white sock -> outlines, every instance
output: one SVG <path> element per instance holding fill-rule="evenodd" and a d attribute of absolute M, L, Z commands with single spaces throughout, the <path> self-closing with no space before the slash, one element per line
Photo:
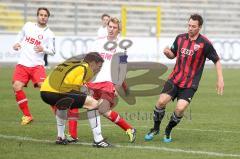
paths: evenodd
<path fill-rule="evenodd" d="M 90 126 L 91 127 L 94 139 L 95 142 L 99 142 L 103 140 L 103 137 L 101 133 L 101 129 L 100 116 L 98 112 L 98 110 L 90 110 L 92 111 L 87 111 L 88 118 Z"/>
<path fill-rule="evenodd" d="M 58 133 L 58 137 L 62 137 L 60 138 L 65 139 L 65 132 L 64 134 L 65 130 L 65 124 L 67 117 L 67 110 L 61 110 L 57 109 L 56 113 L 57 129 Z"/>

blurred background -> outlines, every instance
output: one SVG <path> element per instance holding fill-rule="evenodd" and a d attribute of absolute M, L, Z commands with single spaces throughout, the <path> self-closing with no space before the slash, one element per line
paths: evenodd
<path fill-rule="evenodd" d="M 239 146 L 240 142 L 239 102 L 240 92 L 239 88 L 240 62 L 240 0 L 105 0 L 0 0 L 0 159 L 64 159 L 68 158 L 75 159 L 87 158 L 92 159 L 102 158 L 107 159 L 154 159 L 158 158 L 167 159 L 185 158 L 190 159 L 220 159 L 240 158 Z M 18 109 L 12 89 L 12 75 L 20 54 L 12 50 L 17 34 L 27 21 L 36 22 L 37 7 L 48 7 L 51 13 L 48 25 L 56 36 L 56 54 L 48 57 L 51 69 L 62 61 L 73 56 L 85 53 L 89 46 L 97 37 L 97 31 L 101 24 L 101 14 L 106 13 L 122 20 L 122 29 L 121 37 L 132 40 L 133 44 L 127 51 L 129 66 L 133 66 L 134 70 L 129 69 L 126 77 L 131 96 L 119 98 L 119 102 L 116 110 L 137 129 L 137 141 L 132 146 L 127 142 L 127 138 L 120 129 L 105 119 L 101 118 L 104 135 L 118 148 L 108 149 L 95 149 L 90 146 L 92 142 L 92 135 L 90 131 L 88 121 L 80 121 L 78 132 L 80 141 L 78 145 L 71 145 L 64 147 L 55 146 L 54 142 L 56 129 L 53 114 L 48 106 L 40 99 L 38 90 L 34 89 L 30 82 L 26 91 L 29 100 L 29 104 L 34 116 L 34 123 L 23 127 L 19 123 L 22 115 Z M 186 113 L 180 126 L 174 130 L 174 142 L 170 144 L 165 144 L 161 142 L 163 136 L 162 132 L 151 142 L 144 142 L 144 136 L 152 125 L 153 107 L 159 96 L 152 93 L 158 94 L 160 83 L 167 78 L 175 61 L 169 60 L 163 55 L 162 50 L 167 46 L 171 46 L 176 36 L 187 31 L 187 24 L 189 16 L 194 13 L 199 13 L 205 18 L 201 33 L 207 36 L 213 44 L 219 55 L 224 68 L 223 70 L 225 85 L 224 96 L 218 96 L 215 91 L 216 73 L 212 61 L 206 62 L 208 68 L 204 70 L 199 89 Z M 166 126 L 176 103 L 171 103 L 168 108 L 165 119 L 162 124 Z M 158 62 L 152 68 L 141 62 Z M 167 73 L 159 66 L 169 66 Z M 140 63 L 139 69 L 136 67 L 135 61 Z"/>
<path fill-rule="evenodd" d="M 76 37 L 83 39 L 94 39 L 97 34 L 97 30 L 101 24 L 101 14 L 106 13 L 114 17 L 118 17 L 122 22 L 122 36 L 132 38 L 135 45 L 130 52 L 130 59 L 134 60 L 131 56 L 131 52 L 137 52 L 142 58 L 137 60 L 160 61 L 161 57 L 165 63 L 171 63 L 159 54 L 166 45 L 171 45 L 176 35 L 187 31 L 187 22 L 191 13 L 200 13 L 204 19 L 204 24 L 201 33 L 207 36 L 214 44 L 224 63 L 236 65 L 240 63 L 240 56 L 237 52 L 240 48 L 240 0 L 183 0 L 179 1 L 173 0 L 98 0 L 29 0 L 25 1 L 21 0 L 0 0 L 0 36 L 7 35 L 16 35 L 27 21 L 36 21 L 36 11 L 38 7 L 48 7 L 51 13 L 48 25 L 57 37 L 57 51 L 60 55 L 62 49 L 58 47 L 63 44 L 61 38 Z M 87 43 L 93 40 L 80 40 L 80 44 L 74 49 L 67 44 L 64 51 L 66 55 L 69 50 L 73 50 L 66 57 L 73 55 L 82 53 L 86 51 Z M 149 50 L 141 53 L 137 50 Z M 146 48 L 139 47 L 144 43 Z M 0 53 L 3 57 L 5 53 Z M 145 42 L 149 41 L 149 45 Z M 0 62 L 5 62 L 2 59 Z"/>

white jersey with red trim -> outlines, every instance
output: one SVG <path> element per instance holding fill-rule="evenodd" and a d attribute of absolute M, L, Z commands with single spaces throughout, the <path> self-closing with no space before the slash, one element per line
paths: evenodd
<path fill-rule="evenodd" d="M 16 43 L 18 43 L 21 45 L 21 49 L 19 50 L 20 54 L 20 58 L 18 62 L 18 64 L 20 64 L 29 67 L 33 67 L 39 65 L 44 65 L 44 60 L 43 60 L 45 52 L 47 54 L 54 55 L 55 53 L 55 38 L 54 34 L 47 26 L 44 28 L 40 28 L 36 23 L 28 22 L 27 22 L 19 33 L 17 37 Z M 37 53 L 38 52 L 34 51 L 34 46 L 39 46 L 39 45 L 43 47 L 45 51 Z"/>
<path fill-rule="evenodd" d="M 110 50 L 106 50 L 104 47 L 104 46 L 108 41 L 107 37 L 102 37 L 104 38 L 99 38 L 93 43 L 93 47 L 89 50 L 92 51 L 97 52 L 101 55 L 104 60 L 104 62 L 100 71 L 91 82 L 93 83 L 106 82 L 111 82 L 118 85 L 121 85 L 122 81 L 122 78 L 120 81 L 119 78 L 120 74 L 122 74 L 122 70 L 126 69 L 127 63 L 126 59 L 121 61 L 119 57 L 119 56 L 123 54 L 118 52 L 122 52 L 118 45 L 115 49 Z M 114 41 L 117 42 L 118 40 Z M 124 67 L 121 66 L 124 65 Z"/>

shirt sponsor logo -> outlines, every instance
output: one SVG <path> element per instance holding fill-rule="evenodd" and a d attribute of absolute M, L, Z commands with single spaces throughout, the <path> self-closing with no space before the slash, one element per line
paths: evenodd
<path fill-rule="evenodd" d="M 37 46 L 41 45 L 41 41 L 38 40 L 32 37 L 26 37 L 25 41 L 36 46 Z"/>
<path fill-rule="evenodd" d="M 100 53 L 100 54 L 102 58 L 107 60 L 111 60 L 113 55 L 108 53 Z"/>
<path fill-rule="evenodd" d="M 186 56 L 184 55 L 191 56 L 195 53 L 193 52 L 195 51 L 191 50 L 185 48 L 181 48 L 181 56 Z"/>

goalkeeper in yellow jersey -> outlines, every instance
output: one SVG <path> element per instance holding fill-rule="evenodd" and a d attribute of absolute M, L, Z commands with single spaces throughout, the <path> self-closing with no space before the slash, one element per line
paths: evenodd
<path fill-rule="evenodd" d="M 93 145 L 97 147 L 109 147 L 112 145 L 103 139 L 101 132 L 101 125 L 97 123 L 97 120 L 100 120 L 100 116 L 96 114 L 95 110 L 98 106 L 98 101 L 93 98 L 85 93 L 80 91 L 84 84 L 92 79 L 100 70 L 104 61 L 102 57 L 96 52 L 89 53 L 81 60 L 66 61 L 55 68 L 46 79 L 42 85 L 40 91 L 42 100 L 46 103 L 52 106 L 56 106 L 56 112 L 57 130 L 58 134 L 57 137 L 56 144 L 60 144 L 65 145 L 68 143 L 65 137 L 64 130 L 65 132 L 65 123 L 67 119 L 67 110 L 74 108 L 85 108 L 89 111 L 87 113 L 89 117 L 90 127 L 91 125 L 94 137 L 94 141 Z"/>

